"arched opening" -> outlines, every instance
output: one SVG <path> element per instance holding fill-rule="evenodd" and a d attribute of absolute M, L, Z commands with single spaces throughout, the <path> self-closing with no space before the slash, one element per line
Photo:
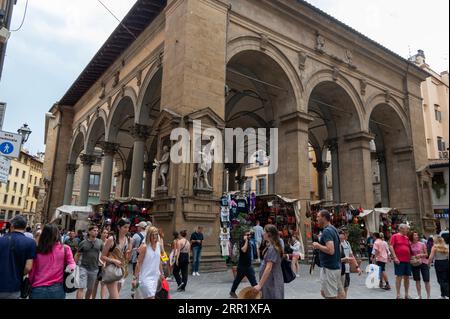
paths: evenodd
<path fill-rule="evenodd" d="M 375 137 L 371 149 L 371 163 L 374 188 L 374 202 L 379 206 L 401 208 L 408 208 L 412 205 L 411 201 L 414 201 L 414 197 L 412 197 L 410 187 L 414 187 L 415 181 L 414 174 L 408 174 L 414 167 L 411 157 L 412 151 L 409 145 L 409 141 L 403 121 L 396 111 L 389 104 L 379 104 L 373 110 L 370 116 L 369 127 L 371 132 Z"/>
<path fill-rule="evenodd" d="M 270 134 L 270 128 L 275 128 L 279 126 L 279 118 L 283 115 L 293 112 L 297 109 L 297 105 L 294 90 L 286 73 L 278 63 L 268 55 L 259 51 L 247 50 L 236 53 L 227 64 L 226 83 L 227 87 L 226 96 L 225 119 L 226 127 L 235 129 L 239 128 L 243 130 L 254 129 L 256 133 L 258 128 L 266 128 L 266 134 Z M 278 173 L 271 174 L 268 168 L 270 164 L 270 155 L 269 139 L 266 140 L 265 151 L 253 152 L 263 148 L 259 145 L 250 145 L 246 136 L 244 152 L 245 163 L 236 163 L 236 150 L 233 163 L 225 165 L 224 190 L 246 190 L 259 195 L 283 192 L 276 183 Z M 251 150 L 253 154 L 249 154 L 249 145 Z"/>
<path fill-rule="evenodd" d="M 310 169 L 314 171 L 311 174 L 314 183 L 312 184 L 313 194 L 317 194 L 319 200 L 336 203 L 340 203 L 344 201 L 357 205 L 361 203 L 357 196 L 347 196 L 351 191 L 340 182 L 352 179 L 363 172 L 357 173 L 358 168 L 352 167 L 352 157 L 346 150 L 347 136 L 361 131 L 361 124 L 357 106 L 350 93 L 342 86 L 336 82 L 330 79 L 325 79 L 314 86 L 309 97 L 308 104 L 308 113 L 313 119 L 309 126 L 309 139 L 314 152 L 313 156 L 315 161 L 310 164 Z M 351 180 L 344 184 L 350 184 Z"/>

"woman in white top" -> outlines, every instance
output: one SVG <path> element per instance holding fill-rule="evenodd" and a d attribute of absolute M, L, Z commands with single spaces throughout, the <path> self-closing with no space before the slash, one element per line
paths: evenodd
<path fill-rule="evenodd" d="M 290 247 L 293 251 L 292 256 L 292 269 L 293 271 L 296 275 L 296 277 L 299 277 L 299 262 L 298 262 L 301 257 L 301 244 L 299 239 L 297 235 L 295 233 L 292 237 L 292 239 Z"/>
<path fill-rule="evenodd" d="M 158 282 L 163 279 L 163 272 L 161 260 L 161 245 L 159 241 L 159 230 L 155 227 L 149 227 L 147 231 L 145 243 L 140 246 L 137 264 L 133 278 L 132 285 L 135 288 L 139 282 L 138 287 L 144 299 L 154 299 L 157 291 Z"/>

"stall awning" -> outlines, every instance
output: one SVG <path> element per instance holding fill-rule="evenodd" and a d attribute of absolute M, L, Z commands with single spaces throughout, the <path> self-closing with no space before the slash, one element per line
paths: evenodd
<path fill-rule="evenodd" d="M 55 213 L 51 221 L 51 223 L 55 222 L 57 220 L 62 217 L 62 216 L 67 215 L 71 216 L 72 219 L 87 219 L 92 212 L 93 212 L 92 207 L 93 206 L 79 206 L 63 205 L 65 206 L 58 207 L 55 211 Z"/>

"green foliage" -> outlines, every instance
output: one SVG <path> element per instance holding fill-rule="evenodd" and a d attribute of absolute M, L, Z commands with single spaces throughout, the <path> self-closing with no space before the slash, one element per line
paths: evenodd
<path fill-rule="evenodd" d="M 354 253 L 354 254 L 359 253 L 360 253 L 360 244 L 362 236 L 363 231 L 361 228 L 359 224 L 350 224 L 348 227 L 348 241 L 350 244 Z"/>

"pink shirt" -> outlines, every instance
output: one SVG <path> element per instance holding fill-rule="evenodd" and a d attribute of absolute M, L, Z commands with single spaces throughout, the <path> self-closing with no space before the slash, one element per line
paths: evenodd
<path fill-rule="evenodd" d="M 373 252 L 375 255 L 377 263 L 378 262 L 388 263 L 388 250 L 387 243 L 380 239 L 377 239 L 374 244 L 373 248 Z"/>
<path fill-rule="evenodd" d="M 416 242 L 418 243 L 412 243 L 411 245 L 412 255 L 415 256 L 419 254 L 426 254 L 427 256 L 427 249 L 425 244 L 421 242 Z M 428 262 L 428 258 L 424 257 L 421 257 L 421 260 L 423 264 L 427 264 Z"/>
<path fill-rule="evenodd" d="M 411 245 L 409 240 L 407 236 L 401 235 L 400 233 L 396 233 L 398 234 L 395 234 L 391 237 L 390 244 L 393 248 L 396 255 L 400 262 L 404 262 L 409 263 L 411 258 Z"/>
<path fill-rule="evenodd" d="M 63 273 L 66 265 L 73 269 L 76 267 L 71 250 L 69 246 L 63 245 L 66 251 L 64 252 L 62 244 L 58 243 L 54 245 L 54 246 L 51 252 L 47 254 L 37 253 L 36 257 L 33 261 L 33 265 L 29 277 L 32 287 L 44 287 L 51 286 L 57 283 L 63 283 Z M 64 255 L 66 259 L 64 262 Z"/>

